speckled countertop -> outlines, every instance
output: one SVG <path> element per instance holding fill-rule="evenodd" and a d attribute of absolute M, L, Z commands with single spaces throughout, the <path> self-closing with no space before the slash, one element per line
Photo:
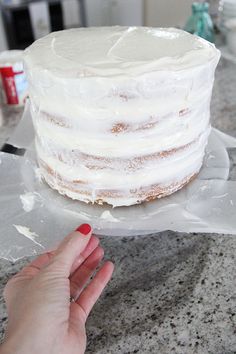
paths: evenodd
<path fill-rule="evenodd" d="M 94 309 L 87 324 L 88 340 L 87 353 L 96 354 L 160 353 L 165 354 L 173 353 L 188 354 L 231 354 L 236 353 L 236 236 L 210 234 L 187 234 L 168 231 L 145 237 L 123 238 L 102 238 L 102 243 L 106 251 L 106 256 L 115 262 L 116 267 L 113 279 L 103 296 Z M 236 65 L 222 59 L 217 70 L 212 103 L 212 117 L 213 125 L 219 129 L 236 137 Z M 8 278 L 20 269 L 28 260 L 23 260 L 15 264 L 0 260 L 0 290 L 2 290 Z M 1 334 L 6 323 L 6 316 L 5 307 L 1 297 L 0 302 L 0 314 Z M 0 142 L 10 132 L 9 128 L 0 129 Z"/>

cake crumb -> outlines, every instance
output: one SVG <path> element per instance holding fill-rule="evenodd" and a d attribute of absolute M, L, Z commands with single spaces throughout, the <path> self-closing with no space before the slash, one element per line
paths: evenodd
<path fill-rule="evenodd" d="M 32 211 L 33 208 L 35 203 L 35 194 L 33 193 L 29 192 L 27 193 L 26 193 L 22 195 L 20 195 L 20 200 L 21 200 L 24 211 L 28 212 Z"/>
<path fill-rule="evenodd" d="M 112 133 L 122 133 L 128 130 L 128 125 L 123 123 L 118 123 L 114 125 L 113 126 L 111 130 Z"/>
<path fill-rule="evenodd" d="M 112 222 L 119 222 L 119 220 L 112 215 L 109 210 L 105 210 L 101 215 L 101 219 L 102 219 Z"/>

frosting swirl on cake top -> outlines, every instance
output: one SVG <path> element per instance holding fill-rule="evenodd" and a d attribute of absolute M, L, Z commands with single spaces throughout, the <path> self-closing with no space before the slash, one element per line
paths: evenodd
<path fill-rule="evenodd" d="M 175 28 L 122 27 L 118 26 L 112 27 L 97 27 L 74 29 L 64 31 L 54 32 L 32 44 L 25 52 L 25 63 L 35 70 L 47 70 L 59 77 L 75 78 L 82 77 L 100 76 L 104 77 L 141 75 L 151 71 L 179 71 L 203 65 L 214 60 L 218 62 L 219 56 L 219 52 L 214 45 L 199 37 L 193 36 L 186 32 Z"/>

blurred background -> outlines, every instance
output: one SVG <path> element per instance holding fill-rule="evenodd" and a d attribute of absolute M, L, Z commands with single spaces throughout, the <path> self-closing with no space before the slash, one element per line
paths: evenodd
<path fill-rule="evenodd" d="M 49 0 L 45 1 L 35 0 L 1 0 L 0 33 L 0 51 L 8 49 L 24 49 L 36 39 L 52 31 L 81 26 L 130 25 L 160 26 L 167 27 L 169 26 L 180 27 L 184 26 L 191 13 L 191 6 L 193 1 L 189 0 Z M 219 1 L 215 0 L 211 0 L 209 11 L 213 21 L 217 20 Z"/>

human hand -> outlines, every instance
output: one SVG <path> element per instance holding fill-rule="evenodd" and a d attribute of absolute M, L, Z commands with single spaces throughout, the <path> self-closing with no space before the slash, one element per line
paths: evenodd
<path fill-rule="evenodd" d="M 42 255 L 25 267 L 8 282 L 4 290 L 4 294 L 8 315 L 8 324 L 5 341 L 0 350 L 1 354 L 40 354 L 44 353 L 51 354 L 79 354 L 84 353 L 86 346 L 86 338 L 85 323 L 92 308 L 111 277 L 114 267 L 112 263 L 108 261 L 99 269 L 92 281 L 86 285 L 103 257 L 104 251 L 99 245 L 98 237 L 92 236 L 91 226 L 84 224 L 65 238 L 56 251 Z M 76 301 L 70 303 L 70 296 Z"/>

